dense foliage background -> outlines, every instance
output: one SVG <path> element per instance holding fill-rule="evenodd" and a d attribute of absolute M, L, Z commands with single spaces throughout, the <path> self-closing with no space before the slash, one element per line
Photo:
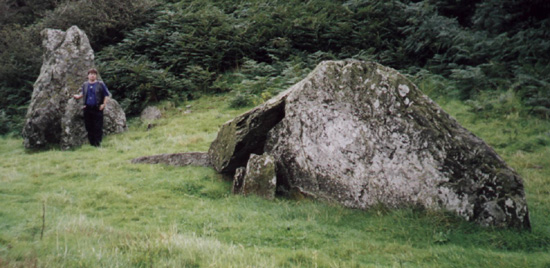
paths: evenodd
<path fill-rule="evenodd" d="M 368 0 L 333 1 L 267 0 L 248 1 L 194 0 L 172 1 L 166 0 L 80 1 L 60 0 L 0 0 L 0 133 L 19 131 L 41 63 L 40 31 L 47 27 L 66 29 L 74 24 L 85 30 L 91 40 L 102 76 L 129 115 L 138 114 L 145 105 L 164 100 L 178 102 L 212 93 L 233 92 L 232 106 L 240 106 L 266 99 L 302 78 L 321 60 L 351 58 L 377 61 L 408 74 L 419 83 L 436 81 L 438 85 L 433 93 L 468 100 L 472 108 L 484 114 L 514 112 L 529 113 L 546 118 L 550 115 L 550 15 L 550 2 L 543 0 L 430 0 L 419 1 L 399 0 L 378 1 Z"/>

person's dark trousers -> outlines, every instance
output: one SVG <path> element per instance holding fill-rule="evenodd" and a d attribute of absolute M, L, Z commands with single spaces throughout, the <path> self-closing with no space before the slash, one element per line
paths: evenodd
<path fill-rule="evenodd" d="M 98 106 L 86 106 L 84 109 L 84 116 L 85 128 L 88 134 L 88 139 L 91 145 L 96 147 L 100 146 L 102 140 L 103 118 L 103 111 L 100 111 Z"/>

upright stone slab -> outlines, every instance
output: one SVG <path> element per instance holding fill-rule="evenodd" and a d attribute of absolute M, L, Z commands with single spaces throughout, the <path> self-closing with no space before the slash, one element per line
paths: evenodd
<path fill-rule="evenodd" d="M 247 164 L 244 176 L 240 174 L 235 174 L 235 182 L 233 188 L 233 192 L 241 193 L 244 195 L 254 194 L 267 199 L 275 199 L 276 183 L 276 169 L 274 159 L 271 155 L 258 155 L 252 154 Z M 240 187 L 240 189 L 236 188 Z"/>
<path fill-rule="evenodd" d="M 232 120 L 222 127 L 210 150 L 211 158 L 221 158 L 230 160 L 245 159 L 251 154 L 268 154 L 274 157 L 276 164 L 278 186 L 300 191 L 315 198 L 336 201 L 348 207 L 365 209 L 380 204 L 392 207 L 421 206 L 430 209 L 443 209 L 451 211 L 464 218 L 488 226 L 509 226 L 521 228 L 530 228 L 528 212 L 522 179 L 487 144 L 460 125 L 405 77 L 394 70 L 372 62 L 348 61 L 328 61 L 322 63 L 303 80 L 285 92 L 277 100 L 284 109 L 283 117 L 273 128 L 254 133 L 255 139 L 261 140 L 265 137 L 264 148 L 248 148 L 225 142 L 239 137 L 239 144 L 249 144 L 248 135 L 244 128 L 236 128 L 235 122 L 252 122 L 262 117 L 259 107 Z M 245 165 L 237 161 L 217 169 L 228 174 Z M 232 150 L 214 150 L 224 143 L 236 153 L 230 155 L 216 152 L 228 153 Z"/>
<path fill-rule="evenodd" d="M 43 62 L 39 76 L 35 82 L 31 101 L 27 112 L 25 125 L 23 130 L 24 144 L 26 148 L 39 148 L 49 144 L 58 144 L 61 139 L 61 119 L 65 111 L 65 107 L 70 98 L 80 86 L 87 76 L 87 70 L 94 66 L 94 55 L 88 39 L 85 33 L 74 25 L 65 32 L 60 30 L 46 29 L 41 32 L 44 47 Z"/>
<path fill-rule="evenodd" d="M 78 93 L 82 84 L 87 78 L 87 71 L 94 66 L 94 54 L 86 34 L 76 26 L 72 26 L 65 32 L 60 30 L 46 29 L 41 32 L 44 47 L 43 62 L 39 76 L 35 82 L 30 104 L 27 112 L 25 124 L 22 132 L 24 139 L 24 147 L 30 149 L 36 149 L 41 148 L 48 144 L 61 144 L 63 148 L 69 148 L 80 145 L 87 141 L 81 115 L 82 101 L 78 102 L 71 100 L 73 95 Z M 126 121 L 124 113 L 115 100 L 105 112 L 107 133 L 111 133 L 111 129 L 118 131 L 126 131 Z M 115 119 L 111 120 L 113 116 L 110 111 L 116 111 Z M 73 124 L 69 120 L 81 120 Z M 77 128 L 73 126 L 81 126 Z"/>

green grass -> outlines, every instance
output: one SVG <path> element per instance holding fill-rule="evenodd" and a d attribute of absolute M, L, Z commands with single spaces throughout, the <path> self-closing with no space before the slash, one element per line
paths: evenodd
<path fill-rule="evenodd" d="M 86 146 L 70 151 L 50 150 L 39 152 L 25 152 L 21 139 L 5 137 L 0 139 L 0 267 L 358 267 L 550 267 L 550 207 L 549 200 L 550 187 L 549 146 L 537 141 L 548 139 L 549 122 L 527 118 L 481 118 L 468 110 L 462 102 L 441 100 L 442 106 L 468 128 L 491 144 L 524 178 L 533 228 L 532 232 L 485 228 L 461 220 L 447 213 L 413 209 L 389 210 L 379 207 L 364 211 L 348 209 L 336 205 L 309 200 L 277 199 L 270 202 L 253 196 L 247 197 L 230 195 L 231 184 L 210 168 L 131 164 L 130 160 L 139 156 L 177 152 L 206 151 L 221 124 L 244 111 L 227 108 L 228 96 L 206 97 L 190 103 L 192 113 L 186 113 L 187 108 L 163 105 L 166 116 L 157 122 L 157 126 L 148 131 L 146 125 L 136 120 L 131 121 L 129 132 L 106 137 L 101 148 Z M 521 147 L 530 140 L 535 141 L 531 147 Z"/>

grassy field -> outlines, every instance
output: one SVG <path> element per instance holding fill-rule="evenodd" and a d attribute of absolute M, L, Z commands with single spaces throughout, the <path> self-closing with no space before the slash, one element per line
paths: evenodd
<path fill-rule="evenodd" d="M 86 146 L 70 151 L 50 150 L 39 152 L 25 152 L 20 138 L 5 137 L 0 139 L 0 267 L 379 267 L 550 267 L 550 122 L 529 118 L 510 113 L 497 118 L 474 115 L 462 102 L 440 100 L 443 108 L 453 115 L 466 127 L 491 144 L 524 179 L 533 228 L 532 232 L 484 228 L 461 220 L 447 213 L 411 209 L 391 210 L 379 207 L 366 211 L 347 209 L 336 205 L 307 200 L 279 199 L 268 201 L 252 196 L 248 197 L 230 195 L 231 184 L 209 168 L 188 167 L 180 168 L 162 165 L 138 165 L 129 163 L 135 157 L 164 153 L 206 151 L 221 124 L 244 111 L 227 108 L 228 96 L 208 97 L 189 103 L 192 113 L 186 113 L 187 108 L 164 105 L 165 117 L 158 122 L 156 127 L 148 131 L 146 125 L 136 120 L 131 121 L 129 132 L 106 137 L 101 148 Z"/>

